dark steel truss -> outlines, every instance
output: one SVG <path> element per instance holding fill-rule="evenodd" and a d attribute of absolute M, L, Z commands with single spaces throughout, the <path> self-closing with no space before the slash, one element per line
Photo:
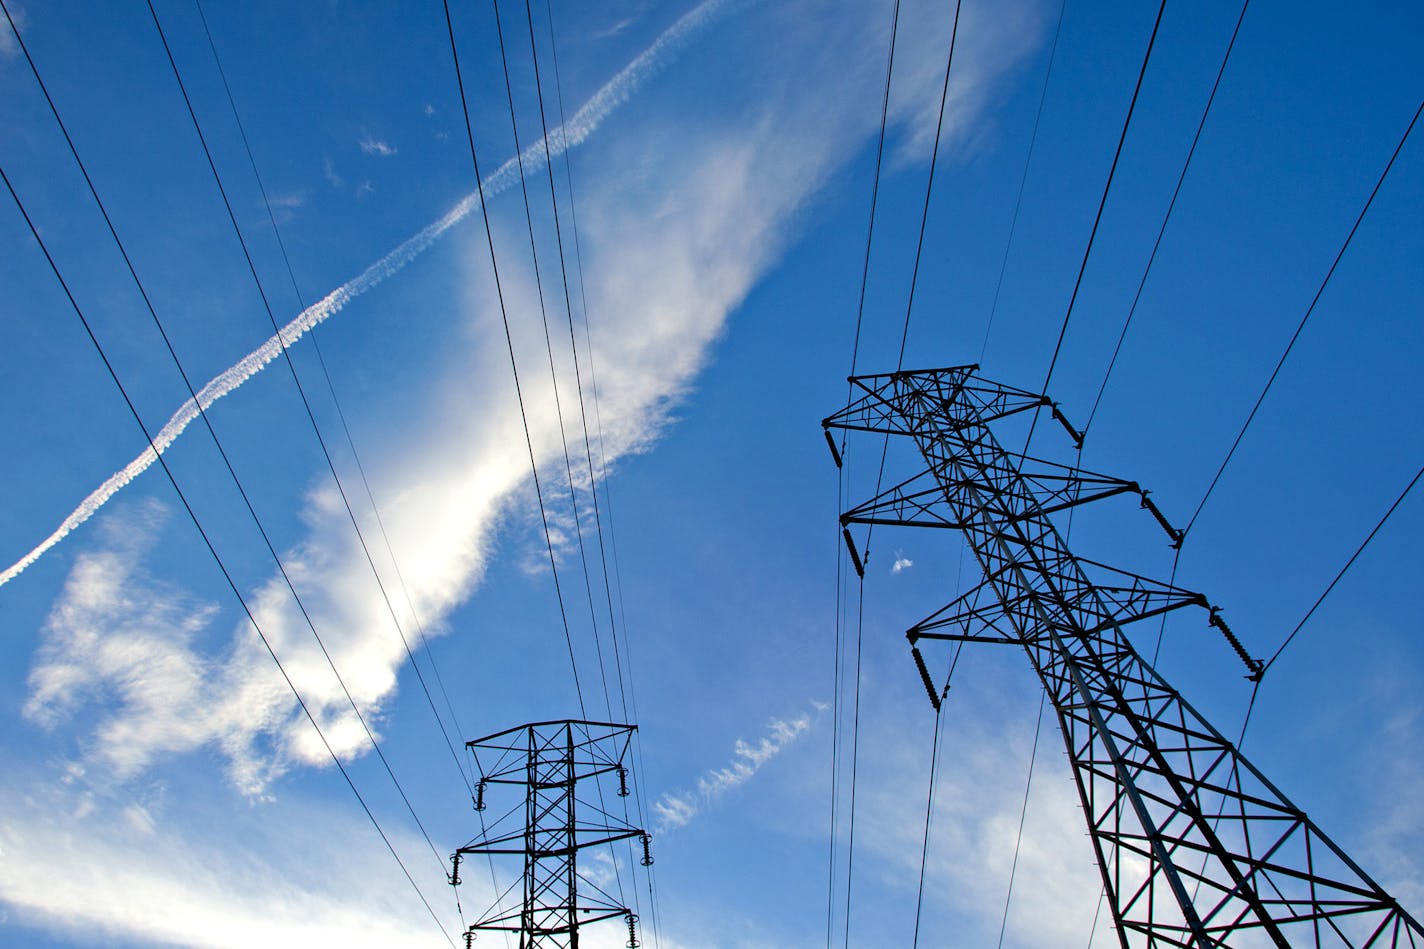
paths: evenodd
<path fill-rule="evenodd" d="M 1073 557 L 1049 516 L 1071 506 L 1119 494 L 1136 495 L 1177 544 L 1181 539 L 1136 483 L 1039 461 L 1001 448 L 989 423 L 1022 412 L 1048 407 L 1076 442 L 1082 440 L 1045 396 L 983 380 L 974 365 L 853 377 L 851 405 L 823 421 L 837 464 L 842 462 L 830 429 L 881 433 L 912 438 L 926 469 L 842 515 L 842 524 L 891 524 L 962 530 L 985 575 L 979 587 L 912 627 L 907 634 L 932 703 L 938 698 L 917 642 L 941 639 L 1013 644 L 1024 648 L 1056 711 L 1122 947 L 1309 946 L 1424 946 L 1424 929 L 1136 653 L 1123 629 L 1126 624 L 1188 605 L 1203 606 L 1256 678 L 1261 670 L 1202 596 Z M 862 563 L 847 530 L 846 536 L 858 571 Z"/>
<path fill-rule="evenodd" d="M 629 932 L 628 946 L 637 946 L 635 914 L 579 872 L 578 855 L 582 850 L 636 837 L 642 840 L 645 864 L 652 862 L 647 848 L 651 837 L 643 830 L 627 826 L 606 812 L 601 791 L 591 795 L 600 780 L 617 778 L 618 796 L 628 796 L 626 754 L 636 726 L 573 720 L 531 723 L 467 742 L 479 773 L 475 807 L 486 810 L 486 792 L 493 785 L 521 786 L 524 799 L 485 828 L 480 837 L 459 848 L 452 857 L 452 883 L 458 884 L 461 858 L 473 854 L 523 856 L 520 906 L 506 911 L 499 900 L 467 928 L 467 936 L 483 931 L 518 932 L 520 949 L 577 949 L 581 926 L 615 917 L 625 918 Z"/>

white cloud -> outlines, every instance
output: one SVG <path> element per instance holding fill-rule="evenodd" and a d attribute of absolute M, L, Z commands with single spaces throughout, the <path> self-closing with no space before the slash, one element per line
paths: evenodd
<path fill-rule="evenodd" d="M 839 33 L 814 39 L 815 53 L 826 70 L 826 93 L 808 107 L 800 80 L 764 92 L 739 112 L 670 117 L 677 156 L 659 164 L 645 160 L 667 142 L 669 118 L 626 123 L 617 142 L 589 158 L 580 211 L 599 388 L 604 453 L 610 464 L 656 439 L 722 333 L 729 315 L 782 252 L 799 211 L 849 152 L 843 145 L 871 133 L 869 115 L 844 104 L 862 91 L 848 62 L 866 59 L 856 22 L 842 22 Z M 426 411 L 424 430 L 404 433 L 409 442 L 374 472 L 385 524 L 417 614 L 432 631 L 471 593 L 484 574 L 500 518 L 529 500 L 529 459 L 511 385 L 486 251 L 465 254 L 473 321 L 459 371 L 451 373 L 447 399 Z M 101 725 L 104 735 L 123 736 L 123 766 L 136 769 L 160 755 L 216 741 L 227 756 L 238 785 L 255 794 L 293 761 L 325 766 L 327 752 L 305 721 L 249 625 L 239 624 L 222 658 L 194 654 L 187 643 L 206 616 L 191 608 L 186 616 L 171 590 L 131 580 L 132 563 L 80 560 L 99 577 L 70 576 L 76 598 L 100 580 L 125 590 L 122 611 L 92 609 L 51 635 L 77 637 L 84 623 L 97 643 L 112 635 L 114 657 L 85 684 L 123 683 L 124 705 Z M 402 638 L 332 486 L 315 487 L 302 514 L 309 533 L 282 558 L 357 704 L 375 713 L 392 697 L 406 656 Z M 258 622 L 339 755 L 361 754 L 365 737 L 280 576 L 274 575 L 248 598 Z M 535 306 L 533 277 L 527 265 L 511 254 L 499 261 L 529 415 L 530 435 L 540 466 L 563 459 L 551 381 L 538 367 L 545 345 Z M 696 8 L 592 99 L 568 124 L 579 141 L 718 8 L 713 2 Z M 466 201 L 348 285 L 327 297 L 282 334 L 289 344 L 353 296 L 399 269 L 476 206 Z M 54 662 L 34 683 L 36 716 L 61 709 L 64 676 L 83 676 L 86 670 Z M 204 389 L 210 402 L 237 387 L 280 352 L 274 340 Z M 707 777 L 707 793 L 736 784 L 742 767 L 756 769 L 768 745 L 742 747 L 732 770 Z M 174 628 L 169 640 L 138 635 L 139 619 L 152 617 Z M 514 228 L 517 215 L 502 220 L 494 208 L 496 231 Z M 573 373 L 570 354 L 557 354 L 566 381 Z M 167 443 L 191 420 L 174 418 Z"/>
<path fill-rule="evenodd" d="M 769 724 L 767 733 L 755 745 L 739 739 L 735 742 L 731 761 L 723 767 L 708 770 L 697 780 L 695 788 L 663 795 L 651 805 L 661 831 L 673 830 L 686 825 L 705 807 L 752 778 L 760 769 L 812 726 L 812 717 L 807 713 L 790 720 L 773 719 Z"/>
<path fill-rule="evenodd" d="M 21 55 L 21 50 L 16 34 L 11 28 L 10 22 L 6 22 L 4 26 L 0 28 L 0 58 L 7 59 L 15 58 Z M 8 3 L 7 8 L 16 29 L 25 29 L 27 18 L 25 12 L 17 3 Z"/>
<path fill-rule="evenodd" d="M 359 147 L 364 154 L 380 157 L 390 157 L 397 154 L 397 149 L 385 141 L 366 134 L 359 142 Z"/>
<path fill-rule="evenodd" d="M 283 346 L 293 346 L 311 329 L 343 310 L 352 301 L 399 272 L 479 207 L 478 195 L 472 192 L 459 201 L 449 212 L 411 236 L 365 270 L 298 314 L 263 344 L 210 381 L 198 392 L 197 399 L 184 402 L 154 437 L 154 447 L 147 448 L 86 496 L 49 536 L 18 561 L 0 573 L 0 587 L 12 580 L 85 522 L 157 460 L 157 454 L 167 450 L 199 416 L 199 406 L 205 409 L 236 390 L 279 357 Z M 678 52 L 719 17 L 727 6 L 726 0 L 705 0 L 662 33 L 657 40 L 601 87 L 563 125 L 550 131 L 548 143 L 549 154 L 556 156 L 586 141 L 597 128 L 674 59 Z M 514 186 L 521 160 L 527 173 L 541 168 L 546 158 L 543 138 L 526 147 L 522 155 L 508 159 L 482 183 L 486 200 Z M 344 185 L 328 155 L 324 159 L 324 175 L 335 188 Z M 369 179 L 357 186 L 357 197 L 375 191 Z"/>
<path fill-rule="evenodd" d="M 143 944 L 200 947 L 262 946 L 277 949 L 323 944 L 365 948 L 441 945 L 434 924 L 394 862 L 359 815 L 333 816 L 330 810 L 287 804 L 281 831 L 274 830 L 268 805 L 205 815 L 171 814 L 73 780 L 58 783 L 46 775 L 29 775 L 29 786 L 49 789 L 41 796 L 19 791 L 13 783 L 20 773 L 12 771 L 0 791 L 0 896 L 17 921 L 56 927 L 82 940 L 99 931 Z M 432 856 L 419 852 L 424 843 L 393 832 L 394 841 L 425 894 L 452 934 L 458 932 L 451 895 Z M 329 853 L 333 841 L 340 841 L 341 857 L 313 862 L 311 855 Z M 489 895 L 477 883 L 466 887 L 474 900 Z M 9 943 L 15 936 L 0 928 L 0 941 Z"/>
<path fill-rule="evenodd" d="M 341 189 L 345 184 L 345 179 L 336 172 L 334 163 L 330 156 L 327 155 L 323 157 L 323 174 L 328 183 L 334 188 Z"/>
<path fill-rule="evenodd" d="M 913 566 L 913 561 L 898 551 L 891 567 L 892 574 L 898 574 L 907 569 Z"/>

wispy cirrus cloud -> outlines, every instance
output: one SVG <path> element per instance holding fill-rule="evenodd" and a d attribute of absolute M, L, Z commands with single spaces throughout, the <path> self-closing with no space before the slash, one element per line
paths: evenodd
<path fill-rule="evenodd" d="M 370 135 L 364 135 L 359 142 L 359 147 L 364 154 L 379 157 L 392 157 L 398 153 L 397 148 L 386 141 Z"/>
<path fill-rule="evenodd" d="M 705 808 L 755 776 L 757 772 L 809 729 L 813 723 L 813 715 L 806 713 L 789 720 L 773 719 L 759 741 L 752 743 L 739 739 L 734 743 L 732 757 L 726 765 L 706 771 L 691 789 L 661 795 L 651 806 L 661 831 L 673 830 L 687 825 Z"/>
<path fill-rule="evenodd" d="M 154 443 L 92 491 L 48 537 L 0 574 L 0 587 L 12 580 L 100 510 L 109 500 L 151 466 L 199 416 L 199 407 L 205 410 L 240 387 L 280 356 L 283 346 L 292 346 L 314 327 L 342 311 L 348 304 L 399 272 L 479 207 L 478 194 L 470 193 L 443 216 L 413 235 L 352 279 L 301 312 L 272 337 L 201 388 L 196 397 L 183 403 L 154 437 Z M 706 0 L 672 25 L 656 41 L 593 94 L 564 125 L 550 131 L 548 143 L 549 153 L 554 156 L 586 141 L 600 125 L 674 58 L 676 54 L 725 11 L 727 0 Z M 518 182 L 519 161 L 512 156 L 482 182 L 486 200 L 503 192 Z M 526 172 L 540 169 L 545 161 L 545 141 L 541 139 L 528 146 L 520 157 Z M 324 175 L 335 188 L 345 183 L 328 157 L 324 162 Z M 357 195 L 371 190 L 370 182 L 362 182 Z"/>

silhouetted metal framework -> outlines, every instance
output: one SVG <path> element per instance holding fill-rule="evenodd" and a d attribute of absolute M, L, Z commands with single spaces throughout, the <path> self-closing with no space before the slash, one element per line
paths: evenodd
<path fill-rule="evenodd" d="M 522 856 L 521 897 L 518 909 L 503 911 L 500 899 L 467 928 L 466 940 L 481 931 L 518 932 L 520 949 L 576 949 L 582 925 L 621 916 L 628 927 L 628 947 L 638 947 L 637 915 L 578 871 L 578 853 L 583 850 L 635 837 L 641 839 L 644 865 L 651 865 L 650 834 L 624 824 L 605 811 L 598 781 L 617 779 L 617 796 L 628 796 L 628 770 L 624 764 L 635 725 L 564 720 L 527 724 L 467 742 L 479 772 L 475 809 L 485 811 L 491 784 L 521 786 L 523 796 L 477 838 L 453 853 L 451 883 L 459 884 L 462 857 L 481 854 Z"/>
<path fill-rule="evenodd" d="M 1422 946 L 1424 929 L 1136 653 L 1122 627 L 1188 605 L 1202 606 L 1246 663 L 1251 678 L 1262 671 L 1202 596 L 1072 556 L 1049 516 L 1057 511 L 1116 494 L 1136 494 L 1177 544 L 1181 540 L 1138 484 L 1042 461 L 1006 450 L 995 439 L 990 424 L 1018 413 L 1047 408 L 1079 444 L 1082 440 L 1045 396 L 983 380 L 971 366 L 853 377 L 851 405 L 823 421 L 835 460 L 841 462 L 830 428 L 912 438 L 927 468 L 841 516 L 842 525 L 881 523 L 962 530 L 984 573 L 984 583 L 908 630 L 913 656 L 936 708 L 939 700 L 918 645 L 921 639 L 1015 644 L 1024 648 L 1056 711 L 1122 946 Z M 859 571 L 863 568 L 849 532 L 844 532 Z"/>

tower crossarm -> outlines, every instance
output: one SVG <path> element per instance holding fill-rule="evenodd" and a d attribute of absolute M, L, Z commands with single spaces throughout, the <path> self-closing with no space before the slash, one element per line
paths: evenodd
<path fill-rule="evenodd" d="M 1122 946 L 1424 946 L 1424 930 L 1139 655 L 1122 629 L 1127 623 L 1186 605 L 1207 606 L 1202 596 L 1075 558 L 1050 519 L 1054 487 L 1019 471 L 1027 460 L 1002 450 L 988 423 L 1025 408 L 1051 405 L 1044 397 L 988 383 L 973 375 L 973 366 L 861 378 L 859 398 L 826 425 L 908 434 L 941 494 L 932 506 L 963 532 L 987 579 L 978 593 L 998 609 L 962 598 L 911 629 L 912 641 L 943 629 L 994 630 L 997 640 L 1020 643 L 1055 709 Z"/>

